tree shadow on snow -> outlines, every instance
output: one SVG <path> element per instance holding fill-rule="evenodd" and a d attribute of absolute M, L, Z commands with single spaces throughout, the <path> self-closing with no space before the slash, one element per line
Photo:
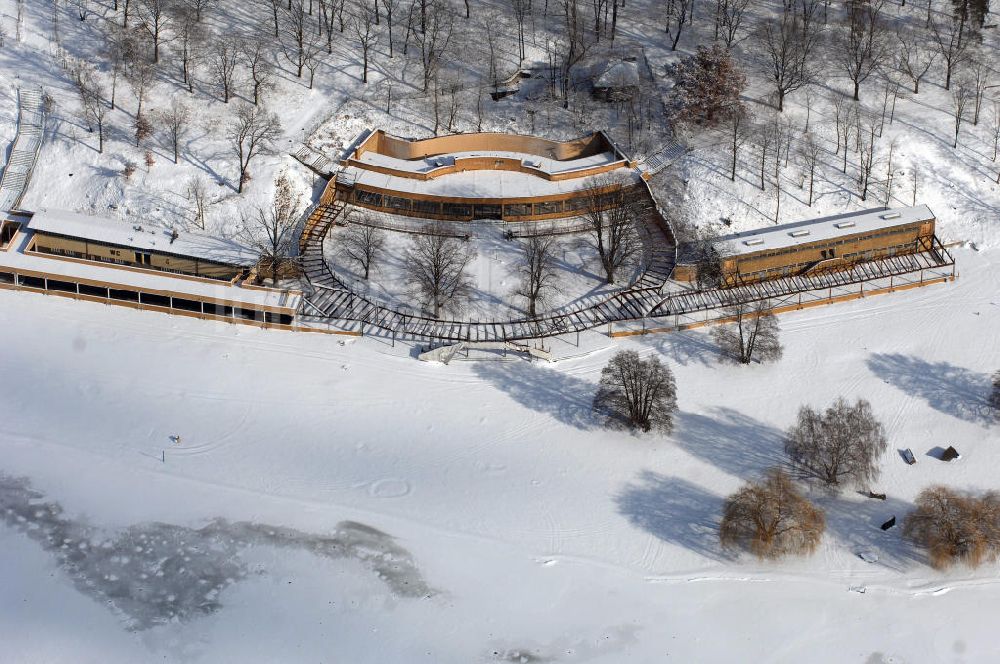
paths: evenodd
<path fill-rule="evenodd" d="M 540 368 L 528 362 L 518 361 L 514 362 L 478 362 L 474 367 L 475 372 L 527 408 L 550 415 L 561 422 L 582 430 L 591 428 L 595 423 L 591 407 L 596 385 L 556 369 Z"/>
<path fill-rule="evenodd" d="M 640 474 L 638 479 L 627 485 L 615 498 L 618 511 L 633 524 L 666 542 L 682 546 L 694 552 L 716 561 L 733 559 L 735 557 L 720 546 L 718 534 L 719 521 L 722 513 L 723 499 L 684 479 L 666 476 L 647 470 Z"/>
<path fill-rule="evenodd" d="M 991 422 L 987 399 L 990 389 L 990 376 L 944 362 L 929 362 L 918 357 L 892 353 L 892 354 L 872 354 L 867 361 L 868 368 L 877 376 L 906 393 L 920 397 L 936 410 L 963 420 L 988 426 Z"/>
<path fill-rule="evenodd" d="M 778 429 L 730 408 L 721 407 L 715 409 L 708 415 L 682 412 L 678 414 L 673 438 L 685 451 L 714 465 L 720 469 L 736 477 L 747 479 L 760 476 L 769 468 L 785 464 L 784 445 L 784 433 Z"/>
<path fill-rule="evenodd" d="M 878 557 L 877 564 L 898 571 L 903 571 L 915 563 L 926 564 L 926 557 L 914 544 L 902 536 L 902 526 L 904 518 L 914 507 L 910 502 L 889 496 L 885 501 L 873 499 L 859 499 L 856 494 L 832 495 L 819 491 L 809 497 L 825 513 L 827 534 L 855 555 L 874 552 Z M 893 517 L 897 518 L 895 527 L 884 531 L 879 527 Z"/>
<path fill-rule="evenodd" d="M 705 332 L 689 331 L 672 332 L 668 334 L 645 335 L 637 337 L 639 341 L 656 349 L 658 353 L 664 356 L 680 366 L 685 366 L 696 363 L 707 366 L 716 363 L 720 356 L 720 349 Z"/>

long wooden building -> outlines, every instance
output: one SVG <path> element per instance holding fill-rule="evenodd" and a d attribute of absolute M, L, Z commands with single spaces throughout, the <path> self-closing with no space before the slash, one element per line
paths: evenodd
<path fill-rule="evenodd" d="M 0 288 L 22 290 L 214 320 L 288 329 L 294 328 L 302 293 L 298 291 L 258 287 L 244 279 L 255 263 L 255 252 L 235 242 L 198 233 L 182 232 L 150 224 L 134 224 L 62 211 L 42 210 L 36 213 L 12 211 L 0 224 Z"/>
<path fill-rule="evenodd" d="M 572 141 L 553 141 L 531 136 L 493 133 L 458 134 L 413 141 L 394 137 L 381 130 L 363 133 L 348 150 L 321 201 L 331 203 L 334 198 L 355 205 L 394 214 L 451 221 L 482 219 L 524 221 L 575 216 L 594 203 L 595 190 L 635 186 L 640 196 L 645 188 L 635 164 L 601 131 Z"/>
<path fill-rule="evenodd" d="M 730 286 L 789 276 L 814 274 L 825 271 L 844 269 L 860 262 L 904 254 L 935 250 L 935 216 L 926 204 L 912 207 L 893 209 L 883 208 L 785 224 L 721 237 L 713 241 L 711 249 L 719 263 L 722 286 Z M 682 258 L 674 276 L 680 280 L 694 280 L 698 267 Z"/>

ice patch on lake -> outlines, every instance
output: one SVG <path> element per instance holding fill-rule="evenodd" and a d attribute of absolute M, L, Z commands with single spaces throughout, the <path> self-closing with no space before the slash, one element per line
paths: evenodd
<path fill-rule="evenodd" d="M 435 594 L 425 583 L 409 552 L 384 532 L 356 522 L 340 522 L 331 536 L 321 536 L 292 529 L 251 522 L 231 522 L 216 518 L 200 529 L 155 522 L 132 525 L 117 532 L 106 532 L 97 527 L 65 517 L 61 504 L 48 500 L 24 478 L 13 478 L 0 473 L 0 518 L 51 554 L 79 591 L 103 603 L 120 616 L 129 630 L 145 630 L 164 623 L 193 620 L 221 609 L 220 593 L 249 574 L 251 569 L 240 553 L 258 546 L 294 548 L 331 559 L 351 558 L 361 561 L 399 597 L 412 598 Z M 255 566 L 254 573 L 268 573 Z"/>

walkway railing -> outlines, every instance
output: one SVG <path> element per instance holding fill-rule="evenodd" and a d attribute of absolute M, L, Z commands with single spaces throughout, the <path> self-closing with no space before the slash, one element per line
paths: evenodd
<path fill-rule="evenodd" d="M 18 89 L 19 110 L 18 126 L 8 162 L 0 179 L 0 212 L 18 208 L 31 177 L 42 142 L 44 130 L 44 107 L 43 92 L 41 88 L 27 88 L 23 87 Z"/>

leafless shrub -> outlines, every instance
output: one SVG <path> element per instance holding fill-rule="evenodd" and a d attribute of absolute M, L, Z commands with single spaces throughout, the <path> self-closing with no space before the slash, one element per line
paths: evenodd
<path fill-rule="evenodd" d="M 750 303 L 739 301 L 724 309 L 723 314 L 734 322 L 718 326 L 712 329 L 712 337 L 724 355 L 742 364 L 749 364 L 754 361 L 761 362 L 778 361 L 784 352 L 780 342 L 778 321 L 772 311 L 770 301 L 764 300 Z"/>
<path fill-rule="evenodd" d="M 942 570 L 960 561 L 974 568 L 983 562 L 995 560 L 1000 552 L 1000 495 L 992 491 L 980 497 L 962 494 L 943 486 L 935 486 L 923 490 L 918 496 L 915 509 L 906 517 L 904 524 L 904 535 L 927 550 L 931 565 Z"/>
<path fill-rule="evenodd" d="M 785 442 L 785 451 L 796 465 L 819 479 L 829 486 L 838 488 L 844 483 L 851 483 L 860 488 L 866 488 L 880 476 L 878 461 L 888 446 L 883 426 L 874 416 L 869 401 L 859 399 L 852 407 L 840 396 L 824 414 L 805 406 L 800 408 L 796 424 L 788 430 Z"/>
<path fill-rule="evenodd" d="M 622 427 L 647 432 L 654 430 L 663 433 L 671 433 L 673 426 L 673 417 L 676 410 L 676 384 L 670 368 L 655 357 L 643 359 L 634 351 L 620 351 L 613 356 L 602 372 L 598 390 L 593 401 L 594 412 L 605 417 L 609 427 Z"/>
<path fill-rule="evenodd" d="M 720 530 L 720 541 L 725 548 L 744 548 L 758 557 L 772 559 L 787 555 L 806 555 L 815 551 L 825 530 L 825 519 L 823 513 L 797 491 L 796 487 L 786 473 L 780 469 L 771 469 L 762 482 L 749 482 L 726 500 Z"/>

